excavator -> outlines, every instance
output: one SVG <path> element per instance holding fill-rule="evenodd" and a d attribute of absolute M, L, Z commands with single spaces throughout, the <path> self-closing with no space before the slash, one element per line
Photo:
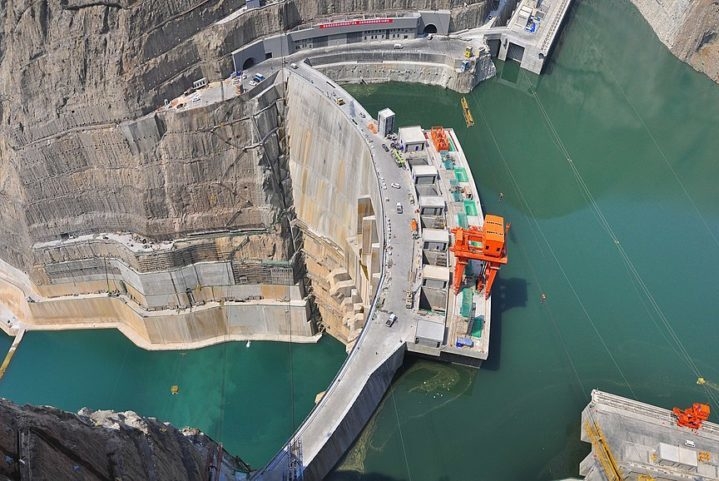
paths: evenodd
<path fill-rule="evenodd" d="M 508 262 L 505 239 L 509 224 L 505 230 L 504 218 L 496 215 L 485 215 L 483 227 L 472 226 L 465 228 L 457 227 L 451 230 L 454 236 L 454 243 L 451 249 L 456 258 L 454 277 L 454 287 L 455 293 L 459 292 L 462 285 L 465 269 L 470 260 L 476 260 L 483 261 L 477 280 L 477 292 L 485 291 L 485 300 L 491 293 L 492 286 L 500 267 Z"/>
<path fill-rule="evenodd" d="M 671 410 L 677 419 L 677 426 L 687 427 L 696 430 L 698 430 L 702 425 L 703 421 L 709 420 L 710 412 L 710 406 L 702 403 L 694 403 L 691 407 L 683 410 L 679 408 L 675 407 Z"/>

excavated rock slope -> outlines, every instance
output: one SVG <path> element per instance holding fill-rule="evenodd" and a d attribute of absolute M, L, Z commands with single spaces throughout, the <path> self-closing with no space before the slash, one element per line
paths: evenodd
<path fill-rule="evenodd" d="M 719 31 L 719 0 L 631 0 L 652 27 L 661 41 L 681 60 L 687 63 L 697 70 L 704 73 L 714 81 L 719 83 L 719 42 L 717 38 Z"/>
<path fill-rule="evenodd" d="M 259 37 L 309 22 L 318 17 L 352 13 L 444 8 L 453 8 L 452 27 L 456 29 L 477 24 L 486 11 L 487 0 L 293 0 L 253 10 L 218 26 L 216 22 L 243 6 L 245 0 L 0 0 L 0 258 L 27 272 L 32 262 L 32 244 L 83 230 L 95 233 L 120 231 L 131 232 L 154 240 L 180 237 L 200 230 L 253 228 L 258 215 L 237 216 L 228 226 L 228 212 L 238 208 L 237 200 L 225 195 L 213 195 L 203 186 L 222 183 L 227 146 L 218 144 L 215 133 L 202 131 L 204 120 L 199 118 L 195 130 L 174 147 L 174 139 L 165 138 L 171 127 L 159 118 L 149 137 L 127 139 L 135 121 L 192 86 L 192 81 L 204 77 L 211 81 L 227 76 L 232 69 L 230 52 Z M 258 209 L 275 210 L 282 208 L 271 203 L 273 185 L 267 184 L 264 204 L 251 206 Z M 191 130 L 194 118 L 187 118 L 183 129 Z M 260 165 L 247 178 L 261 176 Z"/>
<path fill-rule="evenodd" d="M 132 412 L 118 413 L 107 411 L 94 412 L 84 409 L 76 415 L 49 407 L 21 407 L 0 398 L 0 480 L 29 480 L 44 481 L 74 480 L 81 481 L 112 480 L 184 481 L 207 479 L 213 462 L 217 462 L 220 447 L 208 437 L 196 430 L 186 429 L 181 432 L 172 426 L 139 416 Z M 233 457 L 223 451 L 222 470 L 229 480 L 238 467 Z"/>

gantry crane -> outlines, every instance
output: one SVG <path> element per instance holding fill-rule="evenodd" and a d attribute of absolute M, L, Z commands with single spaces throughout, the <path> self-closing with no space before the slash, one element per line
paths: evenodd
<path fill-rule="evenodd" d="M 478 274 L 477 289 L 480 293 L 484 288 L 485 298 L 489 297 L 495 277 L 502 265 L 508 262 L 505 239 L 506 230 L 503 217 L 492 215 L 487 215 L 484 220 L 484 224 L 481 228 L 474 226 L 467 228 L 458 227 L 451 230 L 454 235 L 454 243 L 451 249 L 456 258 L 454 277 L 454 289 L 457 293 L 462 285 L 465 269 L 470 260 L 477 260 L 482 261 L 481 270 Z"/>
<path fill-rule="evenodd" d="M 710 414 L 710 406 L 702 403 L 693 403 L 692 407 L 683 410 L 679 408 L 675 407 L 671 410 L 677 419 L 677 425 L 697 430 L 702 426 L 702 423 L 708 419 Z"/>

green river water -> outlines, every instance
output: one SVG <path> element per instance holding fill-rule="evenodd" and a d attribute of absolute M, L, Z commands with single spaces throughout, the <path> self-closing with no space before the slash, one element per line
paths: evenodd
<path fill-rule="evenodd" d="M 666 407 L 707 400 L 719 411 L 719 359 L 717 321 L 719 314 L 719 161 L 719 87 L 671 56 L 627 0 L 577 0 L 553 57 L 541 78 L 519 70 L 515 64 L 498 64 L 498 77 L 483 83 L 467 97 L 477 125 L 465 129 L 457 94 L 436 88 L 396 84 L 353 87 L 349 90 L 372 112 L 387 106 L 396 111 L 398 125 L 449 125 L 457 130 L 487 212 L 503 215 L 511 222 L 508 265 L 502 269 L 494 290 L 490 360 L 479 370 L 409 359 L 386 398 L 350 452 L 329 479 L 379 481 L 553 480 L 577 475 L 579 462 L 590 449 L 579 440 L 580 415 L 593 387 Z M 269 459 L 292 431 L 291 377 L 294 381 L 294 416 L 297 422 L 310 410 L 315 394 L 325 388 L 345 356 L 338 342 L 326 338 L 318 345 L 289 346 L 277 343 L 232 343 L 191 352 L 144 353 L 115 331 L 86 331 L 67 333 L 29 333 L 0 386 L 0 397 L 74 410 L 81 407 L 129 409 L 175 423 L 200 427 L 256 467 Z M 698 374 L 708 379 L 704 388 L 695 384 Z M 172 384 L 180 385 L 180 395 L 168 394 Z M 0 349 L 6 349 L 11 341 L 0 337 Z"/>

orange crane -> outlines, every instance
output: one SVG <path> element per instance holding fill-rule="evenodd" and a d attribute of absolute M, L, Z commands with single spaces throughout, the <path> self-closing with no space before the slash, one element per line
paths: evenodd
<path fill-rule="evenodd" d="M 692 407 L 683 410 L 679 408 L 675 407 L 672 410 L 677 419 L 677 425 L 697 430 L 702 426 L 702 423 L 708 419 L 710 414 L 710 406 L 702 403 L 693 403 Z"/>
<path fill-rule="evenodd" d="M 454 277 L 454 291 L 458 292 L 462 284 L 465 268 L 470 259 L 483 261 L 482 269 L 478 276 L 477 285 L 477 291 L 485 290 L 485 298 L 489 297 L 494 280 L 501 266 L 508 262 L 505 240 L 505 236 L 510 224 L 505 230 L 504 218 L 496 215 L 486 215 L 482 229 L 475 226 L 467 228 L 458 227 L 451 230 L 454 235 L 454 243 L 451 249 L 456 258 Z"/>
<path fill-rule="evenodd" d="M 434 146 L 437 152 L 445 151 L 449 151 L 449 142 L 443 127 L 439 126 L 435 126 L 431 128 L 430 135 Z"/>

